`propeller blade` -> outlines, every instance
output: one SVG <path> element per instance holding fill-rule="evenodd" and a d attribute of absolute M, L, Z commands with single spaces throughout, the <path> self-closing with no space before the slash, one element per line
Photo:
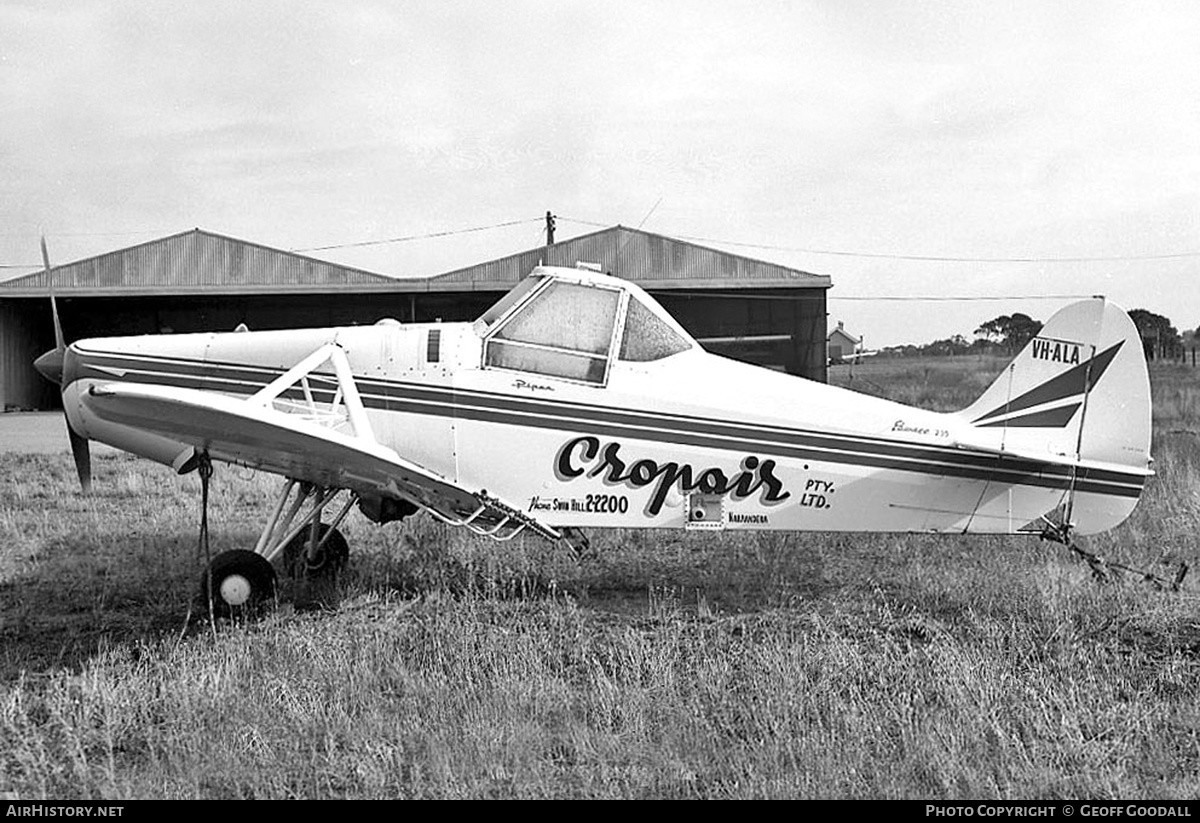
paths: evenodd
<path fill-rule="evenodd" d="M 67 426 L 73 457 L 83 493 L 90 493 L 92 480 L 91 471 L 90 448 L 88 439 L 77 433 L 72 427 L 68 419 Z"/>
<path fill-rule="evenodd" d="M 40 244 L 44 268 L 47 273 L 47 283 L 50 295 L 55 337 L 55 349 L 40 356 L 34 361 L 35 368 L 47 379 L 62 387 L 64 362 L 66 355 L 66 344 L 55 297 L 51 269 L 45 236 L 41 236 Z M 82 490 L 85 494 L 90 493 L 92 482 L 89 440 L 75 431 L 64 407 L 64 415 L 72 453 Z"/>
<path fill-rule="evenodd" d="M 55 335 L 56 349 L 61 352 L 66 350 L 65 340 L 60 320 L 53 288 L 53 278 L 50 274 L 51 268 L 45 237 L 41 235 L 40 244 L 44 268 L 47 273 L 47 278 L 50 295 Z"/>

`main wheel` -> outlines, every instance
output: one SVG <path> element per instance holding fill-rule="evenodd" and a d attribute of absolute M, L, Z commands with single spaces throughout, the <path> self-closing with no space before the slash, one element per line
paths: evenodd
<path fill-rule="evenodd" d="M 270 563 L 262 556 L 248 550 L 230 550 L 217 555 L 210 563 L 201 578 L 201 597 L 206 606 L 210 604 L 216 613 L 226 615 L 239 610 L 249 610 L 262 605 L 274 598 L 276 589 L 276 574 Z"/>
<path fill-rule="evenodd" d="M 309 559 L 308 554 L 311 538 L 311 528 L 305 528 L 286 544 L 283 553 L 284 567 L 292 577 L 322 578 L 335 577 L 347 563 L 349 552 L 348 543 L 341 532 L 325 523 L 320 523 L 318 541 L 320 545 L 315 558 Z"/>
<path fill-rule="evenodd" d="M 338 587 L 338 575 L 347 562 L 349 551 L 347 539 L 337 530 L 322 522 L 319 526 L 318 541 L 320 545 L 316 556 L 310 560 L 308 556 L 311 538 L 311 528 L 305 528 L 285 545 L 283 556 L 283 565 L 293 582 L 293 605 L 300 610 L 322 609 L 329 610 L 335 608 L 340 598 Z"/>

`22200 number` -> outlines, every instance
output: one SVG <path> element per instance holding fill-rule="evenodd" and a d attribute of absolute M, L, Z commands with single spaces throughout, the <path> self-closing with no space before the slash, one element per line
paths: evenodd
<path fill-rule="evenodd" d="M 584 508 L 587 513 L 616 513 L 623 514 L 627 512 L 629 507 L 628 497 L 621 495 L 604 495 L 588 494 L 585 499 Z"/>

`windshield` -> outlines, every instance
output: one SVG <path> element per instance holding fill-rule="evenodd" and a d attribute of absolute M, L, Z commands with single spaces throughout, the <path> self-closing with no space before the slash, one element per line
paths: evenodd
<path fill-rule="evenodd" d="M 524 279 L 482 314 L 476 322 L 483 324 L 484 328 L 489 328 L 513 306 L 522 300 L 546 279 L 541 275 L 530 275 Z"/>
<path fill-rule="evenodd" d="M 621 294 L 618 289 L 555 280 L 521 307 L 495 330 L 486 344 L 484 366 L 527 372 L 602 385 L 606 379 Z"/>

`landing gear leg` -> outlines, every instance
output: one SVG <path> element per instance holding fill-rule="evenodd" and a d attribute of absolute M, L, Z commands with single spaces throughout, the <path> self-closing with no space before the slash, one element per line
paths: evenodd
<path fill-rule="evenodd" d="M 252 552 L 241 550 L 233 550 L 220 553 L 209 560 L 200 582 L 200 596 L 210 617 L 229 616 L 240 612 L 251 613 L 274 599 L 276 591 L 276 577 L 274 569 L 266 559 Z M 207 507 L 208 507 L 210 482 L 213 472 L 211 460 L 206 452 L 198 452 L 193 456 L 202 485 L 202 506 L 199 542 L 205 557 L 210 555 Z"/>
<path fill-rule="evenodd" d="M 280 492 L 273 514 L 262 531 L 254 552 L 272 561 L 278 558 L 291 579 L 294 593 L 293 600 L 297 608 L 333 608 L 337 602 L 337 576 L 346 564 L 349 552 L 348 542 L 337 528 L 359 498 L 356 494 L 349 494 L 329 523 L 322 522 L 322 516 L 340 491 L 288 479 Z"/>
<path fill-rule="evenodd" d="M 293 577 L 300 576 L 312 577 L 327 576 L 336 576 L 344 567 L 348 559 L 349 551 L 348 543 L 342 533 L 333 525 L 321 522 L 313 521 L 312 526 L 291 539 L 283 549 L 284 569 Z"/>

